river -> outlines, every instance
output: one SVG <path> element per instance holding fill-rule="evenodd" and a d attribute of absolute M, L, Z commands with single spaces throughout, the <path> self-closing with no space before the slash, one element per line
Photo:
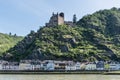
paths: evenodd
<path fill-rule="evenodd" d="M 120 80 L 120 76 L 118 75 L 85 75 L 87 74 L 83 75 L 8 75 L 0 74 L 0 80 Z"/>

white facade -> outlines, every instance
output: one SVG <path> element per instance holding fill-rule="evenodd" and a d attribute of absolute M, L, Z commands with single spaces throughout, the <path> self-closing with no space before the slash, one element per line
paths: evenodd
<path fill-rule="evenodd" d="M 39 64 L 34 64 L 36 65 L 32 65 L 33 70 L 40 70 L 41 69 L 41 65 Z"/>
<path fill-rule="evenodd" d="M 78 62 L 75 64 L 76 70 L 80 70 L 80 63 Z"/>
<path fill-rule="evenodd" d="M 4 69 L 3 68 L 1 63 L 0 66 L 0 70 Z"/>
<path fill-rule="evenodd" d="M 81 70 L 85 70 L 86 66 L 85 62 L 84 64 L 83 62 L 80 67 Z"/>
<path fill-rule="evenodd" d="M 67 61 L 54 61 L 56 71 L 57 70 L 65 70 L 66 62 Z"/>
<path fill-rule="evenodd" d="M 75 62 L 72 62 L 67 65 L 65 67 L 66 70 L 80 70 L 80 63 L 79 62 L 73 63 Z"/>
<path fill-rule="evenodd" d="M 32 70 L 33 68 L 33 66 L 29 63 L 20 63 L 19 66 L 19 70 Z"/>
<path fill-rule="evenodd" d="M 98 70 L 104 70 L 104 68 L 95 68 Z"/>
<path fill-rule="evenodd" d="M 19 70 L 19 65 L 10 65 L 9 68 L 9 70 Z"/>
<path fill-rule="evenodd" d="M 75 65 L 71 66 L 67 65 L 69 66 L 65 66 L 65 70 L 76 70 L 76 66 Z"/>
<path fill-rule="evenodd" d="M 40 60 L 36 61 L 27 60 L 29 61 L 25 60 L 23 60 L 23 61 L 19 63 L 17 62 L 16 62 L 0 61 L 0 70 L 105 70 L 103 69 L 109 70 L 107 69 L 114 70 L 120 70 L 120 63 L 118 62 L 108 62 L 110 63 L 100 62 L 102 61 L 98 62 L 94 63 L 95 62 L 86 62 L 82 63 L 78 62 L 75 63 L 74 61 L 56 61 L 50 60 L 38 61 Z"/>
<path fill-rule="evenodd" d="M 117 66 L 117 70 L 120 70 L 120 64 L 117 64 L 116 68 Z"/>
<path fill-rule="evenodd" d="M 89 63 L 91 64 L 87 64 L 85 68 L 85 70 L 96 70 L 96 64 Z"/>
<path fill-rule="evenodd" d="M 110 66 L 110 70 L 120 70 L 120 64 L 111 63 L 109 66 Z"/>
<path fill-rule="evenodd" d="M 55 69 L 55 65 L 53 61 L 49 61 L 46 65 L 46 70 L 54 70 Z"/>
<path fill-rule="evenodd" d="M 7 64 L 3 64 L 2 66 L 3 70 L 10 70 L 10 66 Z"/>

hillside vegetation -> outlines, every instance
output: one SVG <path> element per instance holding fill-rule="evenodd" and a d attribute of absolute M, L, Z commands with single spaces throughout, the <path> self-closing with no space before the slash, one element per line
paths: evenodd
<path fill-rule="evenodd" d="M 15 46 L 8 51 L 7 52 L 4 56 L 4 59 L 11 60 L 31 59 L 38 59 L 42 60 L 46 59 L 61 60 L 67 60 L 82 61 L 86 61 L 105 60 L 120 60 L 120 16 L 120 9 L 114 8 L 113 8 L 109 10 L 101 10 L 90 15 L 85 16 L 77 22 L 77 25 L 73 27 L 68 27 L 70 26 L 63 25 L 52 27 L 44 27 L 40 28 L 37 32 L 31 31 L 32 32 L 28 35 L 20 42 Z M 8 54 L 9 52 L 9 56 Z"/>
<path fill-rule="evenodd" d="M 24 38 L 19 36 L 13 35 L 11 35 L 0 33 L 0 55 L 2 55 L 2 53 L 6 52 L 8 50 L 12 47 L 16 45 L 17 43 L 23 39 Z"/>

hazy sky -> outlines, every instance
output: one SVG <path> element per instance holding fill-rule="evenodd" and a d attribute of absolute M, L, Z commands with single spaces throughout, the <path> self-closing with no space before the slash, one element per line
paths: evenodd
<path fill-rule="evenodd" d="M 16 33 L 17 35 L 21 35 L 23 36 L 27 35 L 30 31 L 31 30 L 35 30 L 35 31 L 40 28 L 39 27 L 44 25 L 47 21 L 48 22 L 50 17 L 52 13 L 53 12 L 57 13 L 58 12 L 64 12 L 65 14 L 65 20 L 72 20 L 73 13 L 74 14 L 76 14 L 78 19 L 82 18 L 82 16 L 89 14 L 90 14 L 101 9 L 109 9 L 113 7 L 115 7 L 120 8 L 120 0 L 0 0 L 0 32 L 5 33 L 7 33 L 12 32 L 13 34 Z"/>

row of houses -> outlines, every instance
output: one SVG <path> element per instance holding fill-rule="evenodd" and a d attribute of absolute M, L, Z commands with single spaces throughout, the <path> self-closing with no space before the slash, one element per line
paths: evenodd
<path fill-rule="evenodd" d="M 118 62 L 105 62 L 101 61 L 93 62 L 82 62 L 66 61 L 62 61 L 46 60 L 42 61 L 38 60 L 22 60 L 19 62 L 10 62 L 1 60 L 0 63 L 0 70 L 120 70 L 120 63 Z"/>

